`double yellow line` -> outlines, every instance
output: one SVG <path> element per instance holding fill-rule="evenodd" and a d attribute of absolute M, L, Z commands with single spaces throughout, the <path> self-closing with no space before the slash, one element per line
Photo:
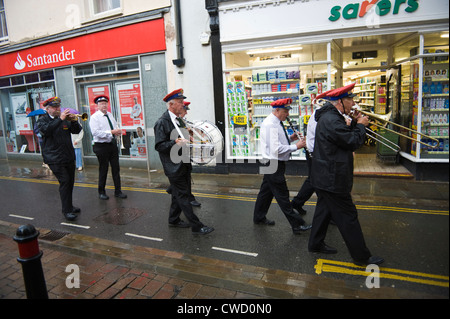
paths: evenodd
<path fill-rule="evenodd" d="M 438 215 L 449 216 L 449 211 L 441 210 L 431 210 L 400 207 L 382 206 L 360 205 L 356 205 L 358 210 L 392 211 L 399 212 L 421 214 Z M 201 193 L 194 193 L 195 196 L 205 198 L 221 199 L 230 200 L 251 202 L 255 202 L 257 198 L 251 197 L 228 195 Z M 27 178 L 0 176 L 0 179 L 7 180 L 27 182 L 58 185 L 58 181 L 52 181 L 39 179 Z M 141 188 L 129 187 L 122 187 L 123 190 L 141 192 L 162 194 L 166 194 L 166 190 L 161 189 Z M 93 188 L 97 188 L 97 184 L 79 183 L 75 183 L 75 186 L 80 187 Z M 314 206 L 316 204 L 312 202 L 307 202 L 306 205 Z M 108 189 L 114 189 L 114 186 L 107 186 Z M 274 204 L 277 201 L 273 200 Z"/>
<path fill-rule="evenodd" d="M 444 287 L 449 288 L 449 277 L 447 276 L 437 275 L 398 269 L 380 267 L 379 278 L 383 278 L 395 280 L 405 281 L 422 284 Z M 373 275 L 373 272 L 367 272 L 365 267 L 358 266 L 352 263 L 322 259 L 318 259 L 317 263 L 314 267 L 316 273 L 320 275 L 324 272 L 340 273 L 345 274 L 361 276 L 366 276 Z"/>

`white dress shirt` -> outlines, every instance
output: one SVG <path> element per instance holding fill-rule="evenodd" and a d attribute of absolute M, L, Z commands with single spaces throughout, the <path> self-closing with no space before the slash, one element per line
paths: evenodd
<path fill-rule="evenodd" d="M 91 117 L 89 123 L 94 142 L 99 143 L 110 143 L 115 138 L 111 132 L 111 128 L 109 124 L 108 120 L 101 111 L 96 111 Z M 113 128 L 118 128 L 117 123 L 111 113 L 107 112 L 106 114 L 111 121 Z"/>
<path fill-rule="evenodd" d="M 177 116 L 169 110 L 169 114 L 173 124 L 175 127 L 180 137 L 184 137 L 184 134 L 182 132 L 180 126 L 179 128 L 179 123 L 177 119 Z"/>
<path fill-rule="evenodd" d="M 316 110 L 314 110 L 308 121 L 307 127 L 306 140 L 306 146 L 309 153 L 312 153 L 314 150 L 315 132 L 317 124 L 317 122 L 315 120 L 315 114 Z"/>
<path fill-rule="evenodd" d="M 267 159 L 284 161 L 288 161 L 291 153 L 297 150 L 296 145 L 290 145 L 285 135 L 285 131 L 281 125 L 279 119 L 272 113 L 262 122 L 261 129 L 260 139 L 262 155 L 263 159 Z"/>

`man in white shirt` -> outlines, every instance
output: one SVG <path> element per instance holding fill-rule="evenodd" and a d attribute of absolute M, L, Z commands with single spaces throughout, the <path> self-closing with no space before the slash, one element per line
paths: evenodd
<path fill-rule="evenodd" d="M 97 105 L 97 111 L 91 116 L 89 124 L 94 143 L 93 150 L 97 157 L 99 162 L 99 177 L 98 186 L 99 198 L 103 200 L 109 199 L 109 195 L 106 195 L 105 188 L 109 165 L 111 165 L 112 175 L 115 188 L 115 197 L 123 199 L 127 198 L 127 195 L 123 194 L 121 190 L 120 170 L 119 161 L 119 152 L 116 140 L 116 136 L 120 136 L 123 132 L 119 128 L 114 118 L 110 112 L 108 112 L 108 106 L 109 98 L 106 96 L 99 96 L 94 99 L 94 101 Z"/>
<path fill-rule="evenodd" d="M 289 159 L 291 153 L 301 148 L 305 147 L 306 143 L 304 139 L 299 141 L 294 145 L 289 144 L 293 141 L 297 139 L 296 133 L 289 137 L 286 132 L 283 123 L 289 115 L 290 105 L 293 99 L 281 99 L 270 104 L 273 108 L 272 112 L 263 122 L 261 126 L 261 136 L 260 138 L 263 160 L 269 161 L 271 170 L 265 170 L 264 178 L 255 204 L 253 220 L 255 224 L 268 225 L 274 225 L 275 222 L 266 218 L 267 212 L 274 197 L 291 225 L 294 234 L 298 234 L 311 228 L 311 226 L 307 226 L 301 216 L 295 212 L 289 199 L 289 192 L 285 177 L 285 164 Z"/>

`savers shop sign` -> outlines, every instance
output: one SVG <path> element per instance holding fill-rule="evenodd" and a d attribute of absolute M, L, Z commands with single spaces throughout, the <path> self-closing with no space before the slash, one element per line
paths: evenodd
<path fill-rule="evenodd" d="M 343 19 L 348 20 L 362 18 L 371 10 L 374 9 L 375 13 L 379 16 L 385 16 L 389 14 L 396 15 L 401 11 L 409 13 L 415 12 L 419 7 L 418 0 L 368 0 L 356 3 L 350 3 L 343 7 L 338 5 L 331 8 L 330 15 L 328 19 L 333 22 L 338 20 L 342 17 Z"/>

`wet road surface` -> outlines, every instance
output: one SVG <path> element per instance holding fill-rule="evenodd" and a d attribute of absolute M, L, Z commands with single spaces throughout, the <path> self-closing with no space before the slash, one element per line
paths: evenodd
<path fill-rule="evenodd" d="M 77 182 L 74 192 L 74 204 L 82 209 L 80 217 L 74 222 L 66 222 L 61 213 L 57 183 L 51 175 L 41 169 L 25 171 L 21 174 L 3 173 L 0 182 L 2 191 L 0 220 L 21 224 L 30 223 L 36 226 L 68 233 L 77 233 L 137 245 L 190 254 L 256 266 L 331 277 L 350 281 L 357 285 L 365 285 L 365 277 L 355 273 L 355 269 L 347 264 L 353 262 L 336 226 L 329 226 L 326 242 L 339 250 L 337 255 L 312 254 L 307 251 L 309 232 L 294 235 L 276 203 L 272 204 L 268 217 L 276 222 L 276 226 L 261 226 L 251 223 L 257 186 L 250 187 L 251 178 L 235 182 L 233 190 L 226 192 L 225 181 L 220 186 L 222 176 L 211 180 L 209 187 L 207 176 L 197 176 L 193 179 L 201 182 L 194 188 L 197 199 L 203 206 L 193 209 L 203 223 L 216 229 L 213 233 L 205 236 L 192 235 L 190 229 L 168 228 L 167 219 L 170 197 L 164 190 L 164 178 L 150 180 L 144 176 L 127 178 L 127 171 L 123 174 L 124 186 L 123 190 L 129 197 L 124 200 L 114 198 L 112 187 L 107 190 L 111 198 L 107 201 L 98 200 L 95 181 L 88 180 L 89 173 L 94 177 L 95 171 L 77 175 Z M 422 187 L 431 195 L 413 198 L 404 181 L 398 181 L 397 187 L 392 180 L 387 182 L 392 187 L 391 199 L 383 201 L 381 195 L 375 204 L 372 199 L 363 201 L 366 195 L 357 193 L 354 197 L 367 245 L 373 254 L 381 256 L 387 261 L 381 267 L 389 270 L 389 274 L 379 283 L 383 286 L 420 290 L 426 293 L 448 296 L 448 263 L 449 259 L 448 200 L 436 195 L 446 186 L 426 184 Z M 307 214 L 304 218 L 310 225 L 314 209 L 314 197 L 306 206 Z M 248 191 L 236 193 L 237 188 Z M 370 183 L 360 183 L 370 188 Z M 370 196 L 370 189 L 365 190 Z"/>

